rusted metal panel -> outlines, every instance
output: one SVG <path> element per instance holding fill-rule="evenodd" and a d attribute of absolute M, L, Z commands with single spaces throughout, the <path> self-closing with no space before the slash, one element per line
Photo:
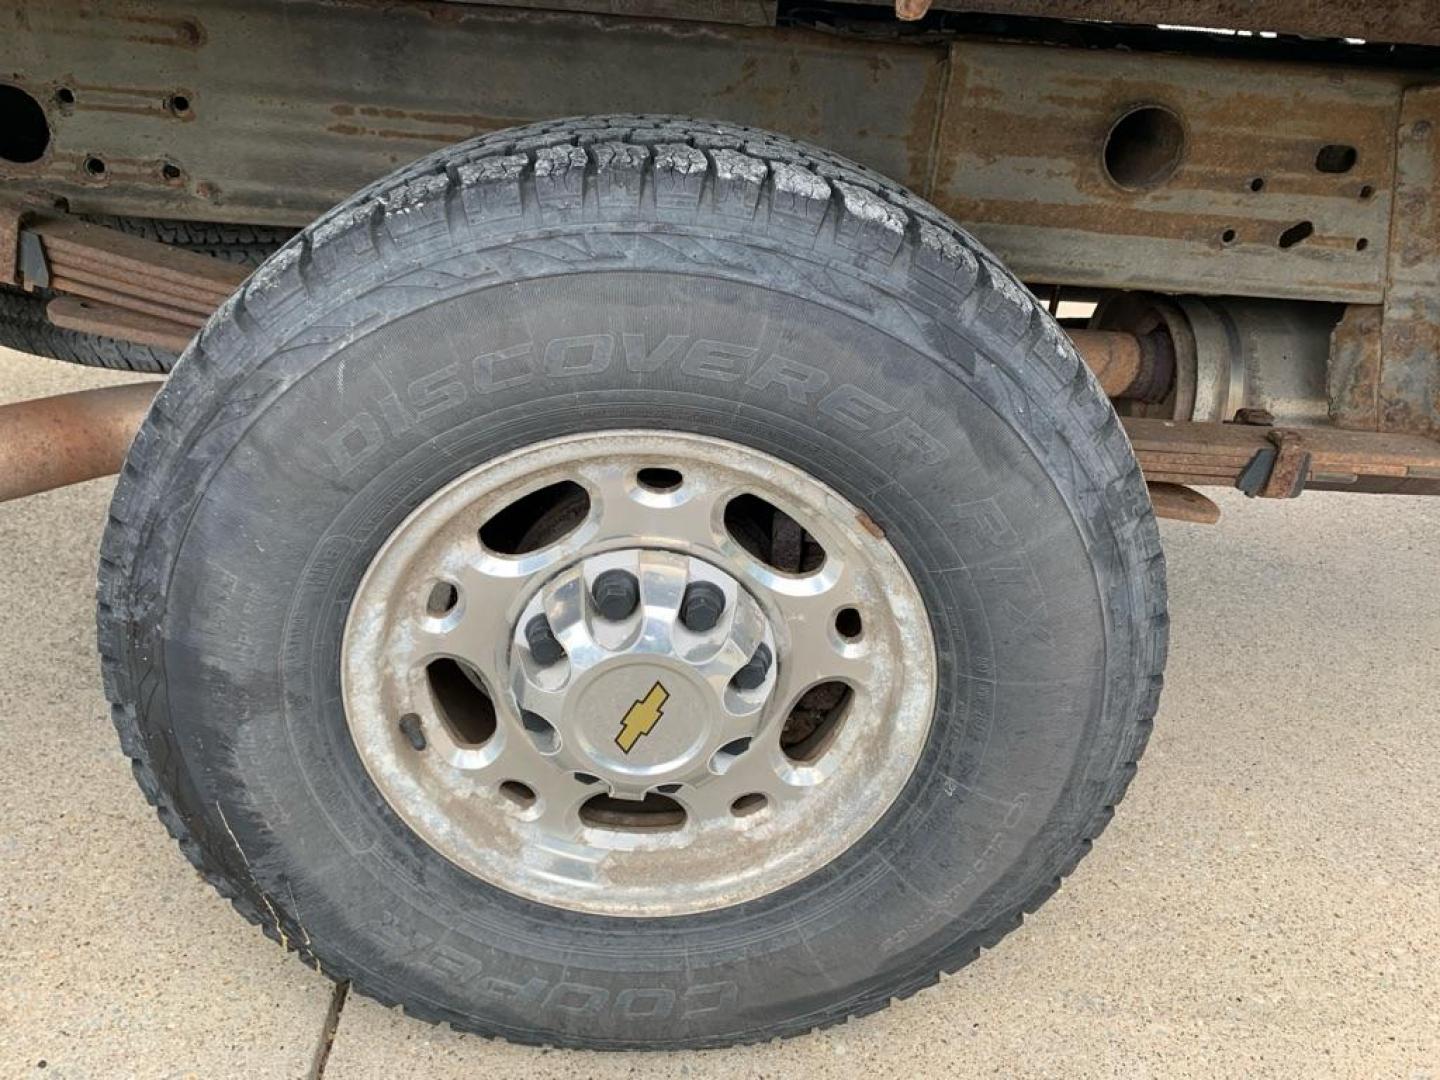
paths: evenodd
<path fill-rule="evenodd" d="M 76 211 L 293 225 L 304 223 L 364 184 L 427 151 L 482 131 L 560 115 L 625 111 L 686 113 L 773 128 L 843 153 L 918 190 L 970 228 L 1029 281 L 1378 304 L 1382 297 L 1393 164 L 1393 124 L 1404 77 L 1390 72 L 921 37 L 915 44 L 855 40 L 816 31 L 615 18 L 467 4 L 233 0 L 99 4 L 82 0 L 17 0 L 0 13 L 0 70 L 47 105 L 54 137 L 47 155 L 34 165 L 0 164 L 0 185 L 66 201 Z M 1144 103 L 1170 106 L 1185 134 L 1174 176 L 1149 190 L 1126 190 L 1108 179 L 1102 162 L 1107 133 L 1127 108 Z M 1316 170 L 1317 154 L 1326 144 L 1353 148 L 1354 164 L 1339 174 Z M 1280 239 L 1303 222 L 1310 233 L 1287 248 Z"/>
<path fill-rule="evenodd" d="M 48 155 L 34 166 L 0 165 L 0 181 L 66 198 L 72 210 L 288 225 L 304 224 L 364 184 L 437 148 L 479 133 L 541 119 L 603 112 L 680 113 L 749 123 L 813 140 L 894 177 L 922 176 L 935 122 L 945 49 L 848 41 L 808 31 L 613 18 L 462 4 L 228 0 L 104 5 L 72 0 L 19 0 L 0 16 L 0 69 L 48 105 L 55 139 Z M 74 92 L 72 105 L 54 103 L 61 85 Z M 102 176 L 85 170 L 92 157 L 106 164 Z M 164 179 L 165 163 L 180 171 L 178 182 Z"/>
<path fill-rule="evenodd" d="M 1390 280 L 1384 303 L 1381 370 L 1378 394 L 1378 415 L 1380 430 L 1440 435 L 1440 86 L 1412 89 L 1405 93 L 1399 123 L 1395 211 L 1392 219 L 1388 269 Z"/>
<path fill-rule="evenodd" d="M 1174 24 L 1230 30 L 1267 31 L 1314 37 L 1349 38 L 1400 44 L 1440 45 L 1440 23 L 1433 0 L 1382 0 L 1378 2 L 1347 0 L 1205 0 L 985 0 L 935 0 L 935 9 L 1148 25 Z"/>
<path fill-rule="evenodd" d="M 1378 303 L 1383 285 L 1399 85 L 1387 74 L 1120 52 L 1095 52 L 1034 46 L 979 46 L 954 44 L 950 88 L 939 137 L 933 200 L 1005 257 L 1010 268 L 1025 279 L 1180 292 L 1224 293 Z M 1184 127 L 1184 143 L 1174 175 L 1153 187 L 1125 190 L 1107 176 L 1103 149 L 1112 126 L 1137 105 L 1168 108 Z M 1317 169 L 1319 152 L 1328 145 L 1354 148 L 1353 165 L 1339 174 Z M 1313 231 L 1296 242 L 1287 232 L 1304 223 Z"/>
<path fill-rule="evenodd" d="M 1332 332 L 1327 372 L 1329 416 L 1332 423 L 1341 428 L 1378 431 L 1378 385 L 1381 363 L 1382 329 L 1382 308 L 1377 305 L 1351 305 Z"/>

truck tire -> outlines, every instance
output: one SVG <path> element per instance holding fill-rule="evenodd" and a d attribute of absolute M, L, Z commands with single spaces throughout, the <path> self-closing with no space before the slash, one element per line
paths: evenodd
<path fill-rule="evenodd" d="M 789 1036 L 874 1011 L 974 959 L 1053 893 L 1104 827 L 1132 776 L 1158 702 L 1167 636 L 1163 559 L 1143 480 L 1113 408 L 1054 321 L 980 245 L 918 197 L 829 153 L 765 131 L 670 117 L 620 116 L 557 121 L 488 135 L 432 155 L 359 193 L 307 229 L 260 268 L 190 345 L 139 433 L 119 481 L 102 550 L 98 630 L 107 695 L 140 786 L 197 869 L 266 933 L 335 979 L 420 1018 L 525 1043 L 619 1049 L 708 1047 Z"/>
<path fill-rule="evenodd" d="M 0 347 L 83 365 L 147 373 L 164 373 L 170 371 L 177 357 L 170 350 L 57 327 L 47 320 L 44 307 L 53 296 L 47 289 L 28 292 L 0 285 Z M 92 216 L 85 220 L 246 266 L 258 266 L 293 235 L 294 230 L 269 227 L 122 217 Z"/>

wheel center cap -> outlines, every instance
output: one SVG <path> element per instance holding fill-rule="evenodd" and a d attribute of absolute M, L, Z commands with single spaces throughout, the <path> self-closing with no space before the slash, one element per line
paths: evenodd
<path fill-rule="evenodd" d="M 709 687 L 677 664 L 661 665 L 647 659 L 624 659 L 600 668 L 576 688 L 576 714 L 567 718 L 566 727 L 572 729 L 582 751 L 605 772 L 643 777 L 672 772 L 695 760 L 709 741 L 719 717 Z"/>
<path fill-rule="evenodd" d="M 696 557 L 669 551 L 639 548 L 602 553 L 568 566 L 546 582 L 523 611 L 511 639 L 512 692 L 539 749 L 555 767 L 598 778 L 617 797 L 639 799 L 663 784 L 699 784 L 722 771 L 727 757 L 757 732 L 775 680 L 775 638 L 761 606 L 733 576 Z"/>

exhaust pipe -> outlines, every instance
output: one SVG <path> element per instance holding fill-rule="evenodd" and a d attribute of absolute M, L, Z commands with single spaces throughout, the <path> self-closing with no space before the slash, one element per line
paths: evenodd
<path fill-rule="evenodd" d="M 94 389 L 0 406 L 0 503 L 118 472 L 132 440 L 162 382 L 156 381 Z"/>

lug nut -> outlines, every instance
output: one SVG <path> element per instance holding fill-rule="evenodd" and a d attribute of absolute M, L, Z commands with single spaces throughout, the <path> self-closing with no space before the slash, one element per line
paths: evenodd
<path fill-rule="evenodd" d="M 555 636 L 547 618 L 543 615 L 535 615 L 525 626 L 524 634 L 529 651 L 536 662 L 546 666 L 556 663 L 566 655 L 564 648 Z"/>
<path fill-rule="evenodd" d="M 772 655 L 768 646 L 761 642 L 748 662 L 736 672 L 731 681 L 732 685 L 743 691 L 753 690 L 763 683 L 768 673 L 772 660 Z"/>
<path fill-rule="evenodd" d="M 591 590 L 592 599 L 599 613 L 608 620 L 617 621 L 627 618 L 636 608 L 639 602 L 639 585 L 635 576 L 626 570 L 612 569 L 603 572 L 596 577 Z"/>
<path fill-rule="evenodd" d="M 702 633 L 713 629 L 717 624 L 725 608 L 724 590 L 711 581 L 697 581 L 686 586 L 680 608 L 680 618 L 683 625 L 693 632 Z"/>

